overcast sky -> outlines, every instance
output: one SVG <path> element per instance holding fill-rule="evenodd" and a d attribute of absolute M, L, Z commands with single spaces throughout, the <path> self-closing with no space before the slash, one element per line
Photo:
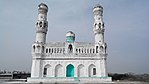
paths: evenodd
<path fill-rule="evenodd" d="M 37 16 L 38 10 L 37 12 L 38 5 L 42 2 L 48 5 L 49 9 L 48 14 L 48 22 L 49 28 L 48 26 L 47 42 L 65 42 L 65 35 L 67 31 L 73 31 L 76 35 L 76 41 L 81 42 L 94 42 L 94 37 L 93 30 L 92 26 L 94 21 L 92 11 L 93 7 L 97 4 L 101 4 L 104 8 L 104 14 L 105 30 L 106 28 L 105 35 L 105 40 L 108 45 L 108 72 L 114 72 L 123 73 L 127 72 L 142 73 L 149 73 L 149 0 L 1 0 L 0 3 L 0 61 L 0 70 L 19 70 L 30 71 L 31 67 L 31 46 L 35 39 L 35 24 L 37 20 Z"/>

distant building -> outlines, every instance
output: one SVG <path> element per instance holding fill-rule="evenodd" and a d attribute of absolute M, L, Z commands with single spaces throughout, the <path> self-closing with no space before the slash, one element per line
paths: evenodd
<path fill-rule="evenodd" d="M 0 74 L 0 80 L 8 80 L 13 79 L 13 74 L 9 73 L 3 73 L 5 74 Z"/>
<path fill-rule="evenodd" d="M 18 79 L 19 81 L 22 81 L 24 79 L 25 80 L 27 79 L 27 77 L 30 77 L 31 74 L 29 72 L 28 73 L 23 71 L 13 71 L 13 72 L 6 72 L 5 70 L 4 72 L 0 72 L 0 79 L 1 81 L 13 81 L 15 80 Z M 22 79 L 22 80 L 21 79 Z"/>
<path fill-rule="evenodd" d="M 31 74 L 31 78 L 28 78 L 28 82 L 77 82 L 75 81 L 82 82 L 98 82 L 111 81 L 111 77 L 108 77 L 107 70 L 107 66 L 106 62 L 107 58 L 107 45 L 104 40 L 104 34 L 105 28 L 104 30 L 103 13 L 103 7 L 99 5 L 95 6 L 93 10 L 94 19 L 95 19 L 93 26 L 93 31 L 95 35 L 95 43 L 80 42 L 76 42 L 75 39 L 75 33 L 69 30 L 66 34 L 66 42 L 52 42 L 46 43 L 46 36 L 48 29 L 48 23 L 47 18 L 48 6 L 45 4 L 41 3 L 38 7 L 38 19 L 36 25 L 36 40 L 32 45 L 32 63 Z"/>

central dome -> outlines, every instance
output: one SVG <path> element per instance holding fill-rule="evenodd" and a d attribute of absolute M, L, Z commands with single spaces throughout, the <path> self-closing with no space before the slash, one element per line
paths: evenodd
<path fill-rule="evenodd" d="M 66 42 L 67 42 L 71 43 L 75 41 L 75 35 L 72 31 L 68 31 L 66 35 Z"/>

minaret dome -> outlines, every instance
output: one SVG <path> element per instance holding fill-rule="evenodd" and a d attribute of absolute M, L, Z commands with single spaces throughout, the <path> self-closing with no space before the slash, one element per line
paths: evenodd
<path fill-rule="evenodd" d="M 103 11 L 103 7 L 101 5 L 97 4 L 93 9 L 93 14 L 96 15 L 102 15 Z"/>
<path fill-rule="evenodd" d="M 48 12 L 48 6 L 46 4 L 42 3 L 38 5 L 38 9 L 39 11 L 42 10 L 46 10 L 44 11 Z"/>

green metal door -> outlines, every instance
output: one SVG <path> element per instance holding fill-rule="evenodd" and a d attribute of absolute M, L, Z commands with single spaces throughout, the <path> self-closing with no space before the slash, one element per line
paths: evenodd
<path fill-rule="evenodd" d="M 66 77 L 74 77 L 74 66 L 71 64 L 69 64 L 66 68 Z"/>

